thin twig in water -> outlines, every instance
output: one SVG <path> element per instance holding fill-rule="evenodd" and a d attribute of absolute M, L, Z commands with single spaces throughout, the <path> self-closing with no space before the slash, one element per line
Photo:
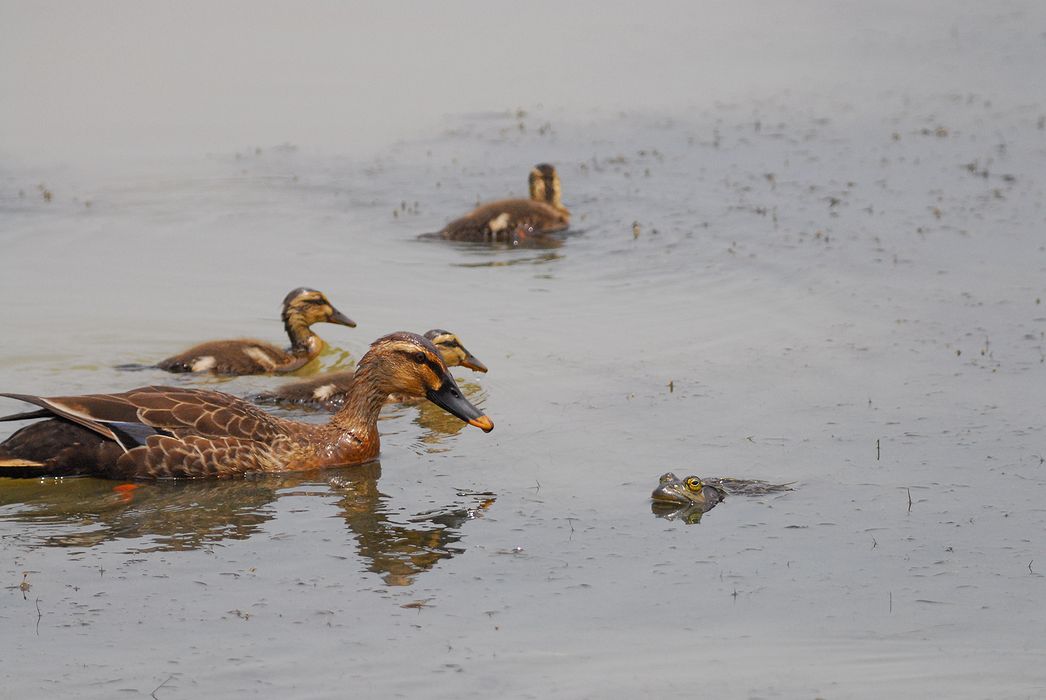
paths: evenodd
<path fill-rule="evenodd" d="M 1030 573 L 1034 573 L 1033 568 L 1032 570 L 1032 565 L 1034 561 L 1035 560 L 1031 560 L 1028 565 L 1028 568 Z"/>
<path fill-rule="evenodd" d="M 159 700 L 156 695 L 156 692 L 166 685 L 169 681 L 173 679 L 174 675 L 173 673 L 164 681 L 152 691 L 151 696 L 155 700 Z"/>
<path fill-rule="evenodd" d="M 906 488 L 906 489 L 908 496 L 908 512 L 911 512 L 912 504 L 912 500 L 910 490 L 910 488 Z"/>
<path fill-rule="evenodd" d="M 878 438 L 876 441 L 876 461 L 880 461 L 880 453 L 881 455 L 880 446 L 880 441 Z"/>
<path fill-rule="evenodd" d="M 37 597 L 35 602 L 38 615 L 36 623 L 36 635 L 39 636 L 39 631 L 40 621 L 42 617 L 42 613 L 40 609 L 39 602 L 39 598 Z M 1030 563 L 1029 566 L 1030 569 Z"/>

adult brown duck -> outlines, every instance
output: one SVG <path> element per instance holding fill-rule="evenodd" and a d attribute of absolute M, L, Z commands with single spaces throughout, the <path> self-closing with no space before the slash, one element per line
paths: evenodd
<path fill-rule="evenodd" d="M 294 405 L 315 407 L 335 411 L 341 408 L 352 391 L 355 372 L 351 370 L 323 374 L 310 379 L 292 382 L 286 384 L 273 391 L 259 394 L 250 397 L 253 402 L 268 405 Z M 426 332 L 424 337 L 430 340 L 437 349 L 448 367 L 463 366 L 478 372 L 487 372 L 487 367 L 469 352 L 454 333 L 441 329 L 433 329 Z M 399 401 L 398 395 L 391 398 Z"/>
<path fill-rule="evenodd" d="M 435 346 L 421 335 L 399 332 L 379 338 L 359 362 L 352 388 L 343 408 L 325 424 L 312 424 L 278 418 L 243 400 L 223 393 L 196 389 L 150 386 L 122 393 L 47 398 L 20 394 L 0 394 L 36 405 L 39 409 L 6 417 L 1 420 L 47 419 L 22 428 L 0 445 L 0 476 L 23 476 L 88 474 L 123 479 L 178 478 L 233 478 L 252 472 L 299 471 L 364 463 L 379 455 L 378 415 L 389 394 L 400 393 L 429 400 L 455 416 L 489 433 L 494 422 L 464 398 Z"/>
<path fill-rule="evenodd" d="M 319 355 L 326 343 L 310 329 L 312 324 L 323 322 L 355 327 L 356 323 L 336 309 L 321 291 L 304 287 L 292 291 L 284 298 L 282 318 L 292 346 L 286 351 L 264 341 L 249 339 L 218 340 L 202 343 L 158 363 L 157 367 L 166 371 L 178 373 L 207 371 L 225 375 L 245 375 L 294 372 Z"/>
<path fill-rule="evenodd" d="M 504 199 L 479 206 L 471 212 L 445 226 L 438 234 L 442 239 L 462 241 L 523 243 L 526 239 L 568 229 L 571 212 L 561 202 L 561 184 L 555 168 L 548 164 L 539 164 L 532 169 L 529 176 L 530 199 Z"/>

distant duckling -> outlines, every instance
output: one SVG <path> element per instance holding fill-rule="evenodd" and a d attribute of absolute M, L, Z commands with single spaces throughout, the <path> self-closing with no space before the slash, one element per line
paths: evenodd
<path fill-rule="evenodd" d="M 274 391 L 256 395 L 250 398 L 256 403 L 271 405 L 287 405 L 310 406 L 335 411 L 343 406 L 346 396 L 351 393 L 355 374 L 353 370 L 348 370 L 324 374 L 307 380 L 291 382 Z M 478 372 L 487 373 L 487 367 L 467 350 L 456 335 L 443 329 L 432 329 L 425 333 L 424 337 L 431 341 L 448 367 L 463 366 Z M 392 396 L 392 400 L 402 400 L 402 396 Z"/>
<path fill-rule="evenodd" d="M 250 339 L 219 340 L 202 343 L 158 363 L 157 367 L 166 371 L 178 373 L 207 371 L 224 375 L 244 375 L 292 372 L 299 369 L 320 354 L 326 343 L 310 329 L 311 324 L 326 322 L 355 328 L 356 323 L 336 309 L 321 292 L 302 286 L 290 292 L 283 301 L 282 319 L 292 345 L 286 351 L 266 342 Z"/>
<path fill-rule="evenodd" d="M 529 177 L 530 199 L 505 199 L 482 205 L 464 216 L 449 223 L 437 234 L 443 239 L 456 241 L 505 242 L 517 244 L 529 236 L 536 236 L 565 230 L 569 227 L 570 213 L 563 205 L 561 199 L 561 184 L 555 168 L 548 164 L 538 164 L 531 170 Z"/>

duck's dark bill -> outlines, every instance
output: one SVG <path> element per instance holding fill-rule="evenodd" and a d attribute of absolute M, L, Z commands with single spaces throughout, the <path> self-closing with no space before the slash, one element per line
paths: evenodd
<path fill-rule="evenodd" d="M 356 327 L 357 323 L 338 310 L 334 309 L 331 317 L 330 318 L 330 323 L 338 324 L 350 327 Z"/>
<path fill-rule="evenodd" d="M 464 398 L 456 384 L 452 379 L 444 382 L 438 390 L 428 390 L 427 395 L 428 399 L 453 415 L 486 432 L 490 432 L 494 426 L 492 421 L 477 408 Z"/>

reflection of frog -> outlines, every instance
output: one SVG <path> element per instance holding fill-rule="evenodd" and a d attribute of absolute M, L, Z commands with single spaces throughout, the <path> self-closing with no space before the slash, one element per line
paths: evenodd
<path fill-rule="evenodd" d="M 775 485 L 764 481 L 727 478 L 703 479 L 692 475 L 682 479 L 670 472 L 663 474 L 660 478 L 658 487 L 652 492 L 652 512 L 656 515 L 670 520 L 679 519 L 690 525 L 699 522 L 703 514 L 725 499 L 727 495 L 763 495 L 776 492 L 792 490 L 790 484 Z"/>
<path fill-rule="evenodd" d="M 120 484 L 92 478 L 64 479 L 45 482 L 8 479 L 0 491 L 0 520 L 47 524 L 36 545 L 88 548 L 108 541 L 135 540 L 134 549 L 141 552 L 195 549 L 227 540 L 245 540 L 261 532 L 262 526 L 281 510 L 275 504 L 282 497 L 336 497 L 341 516 L 356 541 L 363 568 L 381 575 L 388 585 L 406 585 L 439 562 L 465 550 L 459 543 L 464 523 L 480 516 L 495 501 L 492 494 L 459 492 L 457 502 L 418 514 L 402 512 L 393 500 L 379 491 L 380 464 L 375 461 L 363 465 L 307 474 L 257 475 L 234 481 L 169 481 Z"/>

